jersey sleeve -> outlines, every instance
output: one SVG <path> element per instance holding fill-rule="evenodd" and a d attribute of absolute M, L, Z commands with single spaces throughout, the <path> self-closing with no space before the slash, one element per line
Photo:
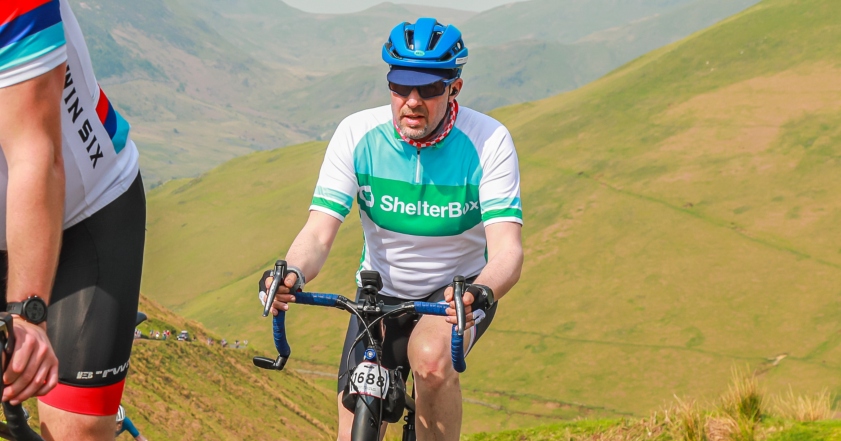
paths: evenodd
<path fill-rule="evenodd" d="M 47 73 L 66 60 L 66 44 L 59 0 L 0 0 L 0 88 L 11 86 Z"/>
<path fill-rule="evenodd" d="M 328 146 L 320 172 L 319 177 L 310 208 L 310 210 L 323 212 L 343 221 L 349 213 L 358 188 L 358 182 L 356 177 L 353 152 L 355 144 L 347 119 L 339 125 Z"/>
<path fill-rule="evenodd" d="M 500 222 L 508 222 L 523 223 L 522 210 L 520 195 L 520 178 L 517 154 L 510 134 L 504 126 L 500 126 L 493 135 L 486 142 L 493 145 L 486 145 L 483 150 L 482 175 L 479 188 L 479 195 L 482 220 L 485 226 Z"/>

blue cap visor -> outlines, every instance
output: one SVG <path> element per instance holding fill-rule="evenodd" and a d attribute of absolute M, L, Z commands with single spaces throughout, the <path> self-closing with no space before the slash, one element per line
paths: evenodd
<path fill-rule="evenodd" d="M 432 69 L 410 68 L 398 66 L 393 66 L 387 76 L 388 81 L 396 84 L 408 86 L 421 86 L 434 83 L 438 81 L 451 79 L 455 77 L 453 69 Z"/>

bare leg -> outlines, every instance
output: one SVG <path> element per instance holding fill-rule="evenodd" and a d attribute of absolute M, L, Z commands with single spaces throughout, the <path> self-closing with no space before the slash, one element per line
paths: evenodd
<path fill-rule="evenodd" d="M 409 340 L 408 353 L 413 372 L 416 396 L 416 432 L 418 441 L 459 441 L 462 419 L 462 399 L 458 373 L 453 369 L 450 354 L 450 342 L 452 327 L 440 317 L 426 316 L 420 319 Z M 464 340 L 469 342 L 469 334 Z"/>
<path fill-rule="evenodd" d="M 39 401 L 38 407 L 41 424 L 41 433 L 43 438 L 48 441 L 115 441 L 115 415 L 107 416 L 94 416 L 71 413 L 56 408 Z"/>
<path fill-rule="evenodd" d="M 351 441 L 351 431 L 353 423 L 354 414 L 343 406 L 341 399 L 341 392 L 337 398 L 339 418 L 338 417 L 339 427 L 339 433 L 336 441 Z M 380 440 L 384 438 L 388 424 L 383 422 L 382 426 Z"/>

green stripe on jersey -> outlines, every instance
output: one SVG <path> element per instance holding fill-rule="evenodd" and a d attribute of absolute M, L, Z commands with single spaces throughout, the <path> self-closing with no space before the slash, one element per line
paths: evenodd
<path fill-rule="evenodd" d="M 482 202 L 482 213 L 489 211 L 496 210 L 500 210 L 510 208 L 522 209 L 520 197 L 515 197 L 513 198 L 500 198 L 488 200 Z"/>
<path fill-rule="evenodd" d="M 482 220 L 479 204 L 479 190 L 477 185 L 453 186 L 431 185 L 416 185 L 398 180 L 385 179 L 366 175 L 356 175 L 360 186 L 359 206 L 377 226 L 391 231 L 416 236 L 437 237 L 458 235 L 478 225 Z"/>
<path fill-rule="evenodd" d="M 332 211 L 338 214 L 343 218 L 349 214 L 350 209 L 341 204 L 325 198 L 313 197 L 312 201 L 312 205 L 322 207 Z"/>
<path fill-rule="evenodd" d="M 314 193 L 315 198 L 327 199 L 340 204 L 350 210 L 352 206 L 353 197 L 345 194 L 339 191 L 328 188 L 317 186 Z"/>
<path fill-rule="evenodd" d="M 494 210 L 490 210 L 482 214 L 482 221 L 485 222 L 496 218 L 500 218 L 504 217 L 509 218 L 516 218 L 522 220 L 522 209 L 509 208 L 509 209 Z"/>

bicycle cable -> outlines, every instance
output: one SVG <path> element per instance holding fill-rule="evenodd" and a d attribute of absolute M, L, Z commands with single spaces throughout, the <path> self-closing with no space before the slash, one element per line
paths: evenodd
<path fill-rule="evenodd" d="M 363 337 L 367 334 L 370 340 L 374 341 L 371 332 L 371 328 L 383 321 L 386 317 L 397 316 L 412 312 L 407 308 L 398 308 L 374 319 L 371 323 L 364 327 L 364 333 L 360 332 L 350 347 L 346 360 L 346 368 L 345 375 L 349 374 L 350 370 L 351 355 L 354 349 L 361 341 Z M 386 398 L 383 398 L 383 402 L 380 406 L 377 423 L 378 439 L 381 433 L 382 427 L 382 414 Z M 384 368 L 387 376 L 389 370 L 383 366 L 378 356 L 377 364 L 381 373 Z M 352 378 L 348 378 L 349 386 L 358 392 L 358 387 L 353 383 Z M 369 404 L 363 400 L 363 403 L 371 414 L 374 413 Z M 360 318 L 360 322 L 364 325 L 365 321 Z M 358 317 L 361 315 L 357 313 Z"/>
<path fill-rule="evenodd" d="M 366 334 L 372 343 L 374 340 L 370 330 L 370 325 L 367 326 L 361 326 L 363 329 L 354 341 L 349 350 L 346 359 L 346 368 L 345 375 L 349 375 L 350 371 L 350 357 L 353 352 L 355 346 L 361 342 L 362 337 Z M 354 308 L 348 308 L 358 319 L 362 325 L 365 325 L 365 321 L 361 314 Z M 352 377 L 348 377 L 348 382 L 351 388 L 355 389 L 355 390 L 359 396 L 360 389 L 354 384 Z M 369 404 L 363 398 L 363 403 L 372 415 L 374 413 Z M 379 436 L 380 428 L 382 424 L 381 415 L 378 423 L 378 438 Z M 378 361 L 379 371 L 381 372 L 383 367 L 379 359 Z M 382 411 L 382 404 L 379 409 Z"/>

